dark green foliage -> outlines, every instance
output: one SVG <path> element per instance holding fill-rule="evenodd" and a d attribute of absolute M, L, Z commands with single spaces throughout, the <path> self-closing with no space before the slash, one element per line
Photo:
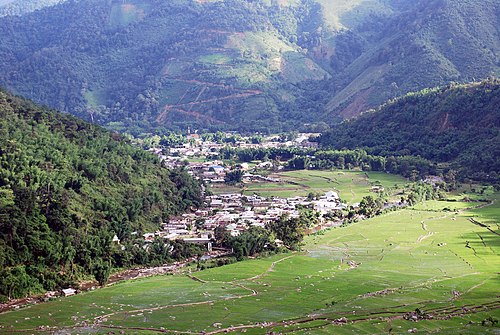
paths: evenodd
<path fill-rule="evenodd" d="M 309 169 L 311 164 L 311 160 L 310 157 L 306 156 L 298 156 L 288 161 L 288 168 L 291 169 L 296 170 L 300 170 Z"/>
<path fill-rule="evenodd" d="M 305 234 L 305 230 L 309 224 L 309 223 L 304 216 L 297 218 L 291 218 L 284 216 L 279 219 L 280 220 L 269 222 L 265 227 L 275 235 L 277 239 L 281 240 L 286 247 L 290 249 L 295 250 L 299 248 L 299 246 L 303 239 Z"/>
<path fill-rule="evenodd" d="M 336 54 L 331 60 L 331 66 L 338 71 L 333 77 L 331 83 L 333 96 L 327 106 L 326 121 L 334 113 L 340 112 L 342 116 L 349 118 L 383 103 L 389 99 L 411 92 L 454 82 L 469 82 L 500 73 L 500 46 L 497 42 L 500 31 L 500 3 L 495 0 L 478 1 L 474 0 L 391 0 L 379 2 L 386 4 L 391 10 L 384 15 L 370 15 L 357 26 L 343 32 L 335 38 L 336 44 Z"/>
<path fill-rule="evenodd" d="M 233 255 L 239 260 L 249 256 L 253 256 L 267 252 L 271 252 L 277 250 L 277 246 L 274 240 L 278 239 L 282 241 L 285 247 L 294 250 L 298 249 L 304 237 L 306 228 L 312 224 L 317 223 L 318 217 L 313 211 L 308 210 L 304 210 L 298 218 L 281 217 L 278 221 L 268 223 L 265 228 L 252 226 L 247 230 L 236 236 L 231 236 L 223 226 L 218 226 L 215 230 L 214 240 L 217 245 L 228 248 L 233 249 Z"/>
<path fill-rule="evenodd" d="M 200 186 L 183 170 L 170 171 L 162 167 L 157 157 L 129 144 L 118 134 L 109 132 L 98 126 L 91 125 L 66 114 L 55 113 L 36 106 L 30 102 L 0 91 L 0 268 L 3 274 L 0 284 L 0 293 L 11 298 L 21 296 L 45 289 L 55 289 L 69 284 L 85 275 L 94 275 L 101 284 L 106 282 L 111 267 L 124 267 L 136 264 L 146 265 L 154 257 L 133 244 L 142 245 L 142 232 L 155 230 L 162 221 L 191 207 L 197 207 L 201 203 Z M 119 237 L 122 245 L 111 242 L 115 234 Z M 181 257 L 189 254 L 181 250 Z"/>
<path fill-rule="evenodd" d="M 375 111 L 369 112 L 350 122 L 345 122 L 323 135 L 319 140 L 322 145 L 338 149 L 345 148 L 363 148 L 368 154 L 384 156 L 418 156 L 439 163 L 447 163 L 452 169 L 457 170 L 459 177 L 484 180 L 498 181 L 500 169 L 500 80 L 492 79 L 481 83 L 464 85 L 451 85 L 440 88 L 412 93 L 383 105 Z M 405 170 L 405 175 L 410 176 L 415 164 L 397 163 L 390 157 L 385 162 L 386 169 L 391 172 L 396 169 L 396 165 Z M 421 167 L 415 169 L 421 172 Z"/>
<path fill-rule="evenodd" d="M 143 0 L 120 1 L 85 0 L 81 1 L 68 1 L 56 6 L 22 16 L 11 16 L 0 19 L 0 83 L 21 95 L 119 131 L 127 131 L 135 135 L 148 131 L 177 127 L 184 130 L 187 124 L 219 129 L 275 130 L 300 124 L 296 121 L 314 122 L 314 114 L 320 115 L 316 106 L 318 97 L 327 98 L 325 92 L 313 94 L 317 87 L 312 84 L 320 81 L 328 74 L 299 50 L 297 44 L 291 44 L 288 38 L 297 41 L 297 34 L 311 15 L 317 15 L 319 9 L 305 2 L 296 7 L 269 6 L 267 1 L 230 0 L 217 2 Z M 289 63 L 291 74 L 283 74 L 269 65 L 275 57 L 283 57 Z M 294 98 L 283 97 L 279 90 Z M 308 67 L 309 61 L 315 67 L 311 71 Z"/>
<path fill-rule="evenodd" d="M 405 189 L 405 196 L 403 196 L 401 200 L 411 206 L 424 201 L 438 199 L 442 197 L 442 192 L 439 187 L 436 187 L 426 183 L 418 182 L 420 183 L 410 184 L 410 186 Z"/>
<path fill-rule="evenodd" d="M 374 198 L 374 197 L 370 195 L 371 196 L 365 196 L 360 203 L 359 208 L 359 213 L 369 218 L 379 214 L 383 207 L 383 204 L 382 199 L 378 198 Z"/>
<path fill-rule="evenodd" d="M 21 298 L 27 295 L 40 292 L 43 288 L 37 279 L 29 275 L 26 271 L 24 266 L 9 267 L 11 268 L 2 269 L 0 272 L 0 293 L 10 298 Z"/>
<path fill-rule="evenodd" d="M 245 149 L 237 149 L 229 147 L 225 147 L 220 150 L 219 154 L 220 158 L 225 159 L 236 159 L 241 162 L 250 162 L 254 160 L 262 160 L 273 159 L 288 160 L 293 158 L 298 155 L 302 155 L 314 152 L 311 150 L 304 150 L 297 148 L 285 148 L 287 147 L 279 148 L 267 148 Z"/>
<path fill-rule="evenodd" d="M 107 262 L 105 260 L 94 265 L 93 273 L 95 278 L 101 286 L 105 285 L 108 281 L 111 270 L 111 265 Z"/>
<path fill-rule="evenodd" d="M 313 130 L 357 114 L 386 100 L 412 91 L 456 81 L 464 82 L 498 73 L 500 48 L 497 42 L 499 31 L 498 1 L 454 0 L 374 0 L 340 13 L 330 8 L 339 4 L 309 0 L 294 1 L 292 5 L 283 5 L 276 1 L 261 0 L 189 1 L 134 0 L 122 1 L 81 0 L 72 1 L 21 16 L 9 16 L 0 19 L 0 83 L 19 94 L 118 131 L 127 131 L 135 135 L 172 128 L 184 130 L 187 125 L 209 129 L 274 132 L 300 128 Z M 18 7 L 49 4 L 59 0 L 16 1 Z M 343 29 L 331 29 L 331 21 L 338 21 Z"/>
<path fill-rule="evenodd" d="M 366 171 L 382 171 L 402 175 L 409 178 L 423 178 L 430 174 L 438 174 L 443 173 L 445 169 L 439 167 L 434 163 L 424 158 L 412 156 L 392 156 L 386 157 L 382 156 L 370 155 L 364 149 L 344 150 L 319 150 L 292 148 L 271 148 L 241 149 L 225 148 L 220 151 L 220 158 L 225 159 L 233 159 L 245 162 L 249 162 L 255 160 L 277 160 L 288 161 L 287 168 L 292 170 L 313 169 L 321 170 L 328 169 L 347 169 L 360 168 Z"/>
<path fill-rule="evenodd" d="M 262 252 L 267 249 L 267 250 L 271 250 L 270 247 L 271 242 L 270 237 L 270 232 L 264 228 L 258 227 L 251 227 L 246 231 L 235 237 L 228 237 L 228 246 L 233 249 L 233 253 L 236 258 L 240 260 L 248 256 L 253 256 Z"/>
<path fill-rule="evenodd" d="M 188 243 L 182 241 L 182 240 L 172 242 L 170 247 L 172 251 L 172 258 L 177 261 L 193 257 L 201 257 L 204 252 L 204 247 L 196 244 Z"/>
<path fill-rule="evenodd" d="M 242 170 L 240 169 L 237 169 L 227 172 L 224 178 L 225 183 L 229 184 L 233 184 L 240 183 L 242 180 L 243 174 L 244 174 Z"/>

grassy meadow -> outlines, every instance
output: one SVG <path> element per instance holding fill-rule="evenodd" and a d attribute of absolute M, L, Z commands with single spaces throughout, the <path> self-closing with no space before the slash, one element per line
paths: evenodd
<path fill-rule="evenodd" d="M 289 334 L 404 334 L 411 332 L 418 334 L 499 334 L 500 328 L 488 321 L 500 319 L 500 302 L 499 298 L 500 238 L 497 231 L 500 213 L 499 205 L 500 195 L 496 194 L 492 205 L 459 202 L 428 202 L 415 207 L 387 214 L 343 228 L 334 229 L 307 237 L 302 252 L 282 254 L 262 259 L 255 259 L 193 273 L 194 278 L 186 275 L 160 276 L 119 283 L 105 288 L 0 314 L 0 334 L 105 334 L 122 332 L 128 334 L 216 334 L 220 333 L 247 334 L 266 334 L 271 332 Z M 422 319 L 415 321 L 405 320 L 415 314 L 417 308 Z M 471 218 L 487 226 L 471 223 Z M 391 183 L 396 180 L 378 180 Z M 483 208 L 468 209 L 479 205 Z"/>
<path fill-rule="evenodd" d="M 405 179 L 399 176 L 380 172 L 348 171 L 330 171 L 305 170 L 301 171 L 290 171 L 276 174 L 272 176 L 282 181 L 275 183 L 255 183 L 244 186 L 244 193 L 249 195 L 256 193 L 262 196 L 267 197 L 276 196 L 281 197 L 306 196 L 311 192 L 315 193 L 318 192 L 323 193 L 333 190 L 338 191 L 341 198 L 348 203 L 352 203 L 359 202 L 365 196 L 374 194 L 371 190 L 372 186 L 377 185 L 381 185 L 385 187 L 401 187 L 406 183 Z"/>

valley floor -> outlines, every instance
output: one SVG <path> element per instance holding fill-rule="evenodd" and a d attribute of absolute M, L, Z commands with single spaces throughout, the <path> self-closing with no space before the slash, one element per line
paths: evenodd
<path fill-rule="evenodd" d="M 303 252 L 277 255 L 269 258 L 251 260 L 185 275 L 159 276 L 123 282 L 101 289 L 1 314 L 0 319 L 0 334 L 120 334 L 211 334 L 226 333 L 265 334 L 273 332 L 287 334 L 433 334 L 498 334 L 500 329 L 495 321 L 500 319 L 499 279 L 498 275 L 500 243 L 499 229 L 500 213 L 500 195 L 496 194 L 492 204 L 468 210 L 479 203 L 431 201 L 416 207 L 393 212 L 343 228 L 334 229 L 307 237 Z"/>

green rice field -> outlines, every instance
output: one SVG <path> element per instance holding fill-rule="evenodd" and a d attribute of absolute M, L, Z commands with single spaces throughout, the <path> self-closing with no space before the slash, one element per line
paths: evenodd
<path fill-rule="evenodd" d="M 251 194 L 256 193 L 262 196 L 267 197 L 275 196 L 282 197 L 305 196 L 312 192 L 318 192 L 323 193 L 333 190 L 338 191 L 341 198 L 348 203 L 352 203 L 359 202 L 365 196 L 374 194 L 370 191 L 373 185 L 381 185 L 385 187 L 403 186 L 407 181 L 402 177 L 381 172 L 347 171 L 327 171 L 306 170 L 302 171 L 290 171 L 277 174 L 272 176 L 282 181 L 278 183 L 256 183 L 245 186 L 244 194 Z"/>
<path fill-rule="evenodd" d="M 493 203 L 428 202 L 413 208 L 393 212 L 343 228 L 337 228 L 307 237 L 302 252 L 275 255 L 269 258 L 255 259 L 193 273 L 194 278 L 186 275 L 168 275 L 123 282 L 104 288 L 0 314 L 0 334 L 302 334 L 499 334 L 500 304 L 500 238 L 498 231 L 500 194 L 491 196 Z"/>

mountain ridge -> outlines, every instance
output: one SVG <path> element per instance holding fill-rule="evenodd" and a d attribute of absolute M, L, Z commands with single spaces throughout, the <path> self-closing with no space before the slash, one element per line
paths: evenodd
<path fill-rule="evenodd" d="M 174 1 L 140 0 L 102 2 L 87 0 L 75 2 L 71 1 L 25 15 L 0 19 L 0 57 L 0 83 L 17 93 L 115 130 L 137 134 L 191 126 L 200 128 L 266 132 L 292 129 L 319 130 L 405 93 L 454 81 L 464 82 L 500 73 L 499 4 L 490 0 L 479 3 L 470 0 L 450 1 L 441 0 L 425 1 L 393 0 L 339 1 L 311 0 L 256 1 L 228 0 L 206 1 Z"/>
<path fill-rule="evenodd" d="M 5 16 L 17 15 L 18 16 L 25 14 L 61 3 L 68 0 L 0 0 L 0 17 Z"/>
<path fill-rule="evenodd" d="M 357 118 L 340 124 L 321 136 L 320 144 L 337 149 L 348 148 L 363 148 L 370 154 L 386 156 L 399 156 L 410 155 L 419 156 L 443 164 L 449 165 L 460 173 L 461 177 L 498 182 L 500 170 L 500 148 L 498 144 L 500 140 L 500 80 L 491 78 L 482 82 L 467 84 L 452 84 L 442 87 L 414 92 L 388 102 L 376 109 L 362 114 Z"/>

